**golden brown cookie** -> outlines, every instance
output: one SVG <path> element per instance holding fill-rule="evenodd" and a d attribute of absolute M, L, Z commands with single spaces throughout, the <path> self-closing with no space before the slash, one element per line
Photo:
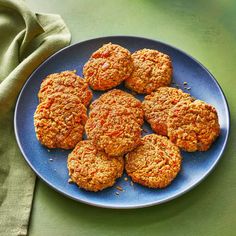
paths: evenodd
<path fill-rule="evenodd" d="M 85 79 L 94 90 L 106 90 L 117 86 L 123 81 L 129 77 L 133 69 L 133 65 L 130 52 L 126 49 L 116 44 L 109 43 L 104 45 L 93 53 L 87 63 L 84 65 L 83 72 Z"/>
<path fill-rule="evenodd" d="M 92 93 L 88 87 L 88 85 L 84 79 L 75 74 L 75 71 L 63 71 L 63 72 L 51 74 L 46 77 L 43 81 L 40 88 L 38 95 L 40 102 L 45 101 L 47 97 L 54 94 L 54 93 L 58 93 L 58 92 L 70 95 L 71 94 L 77 96 L 86 107 L 90 102 L 92 98 Z"/>
<path fill-rule="evenodd" d="M 177 175 L 180 170 L 182 158 L 179 149 L 169 140 L 166 137 L 154 134 L 150 134 L 142 138 L 142 144 L 132 151 L 127 154 L 126 155 L 125 167 L 127 174 L 131 177 L 133 181 L 145 186 L 152 188 L 163 188 L 169 185 Z"/>
<path fill-rule="evenodd" d="M 115 157 L 111 157 L 101 151 L 98 151 L 91 141 L 87 140 L 78 143 L 72 152 L 68 156 L 67 166 L 69 171 L 69 175 L 72 181 L 82 188 L 87 190 L 96 192 L 112 186 L 114 185 L 116 179 L 122 176 L 124 167 L 124 161 L 122 156 Z"/>
<path fill-rule="evenodd" d="M 96 114 L 92 114 L 87 121 L 85 128 L 88 139 L 91 139 L 99 150 L 105 151 L 108 155 L 113 156 L 118 156 L 123 155 L 128 152 L 132 150 L 140 144 L 141 138 L 141 127 L 137 122 L 130 114 L 127 110 L 121 106 L 116 106 L 112 109 L 98 109 Z"/>
<path fill-rule="evenodd" d="M 103 94 L 90 105 L 90 114 L 97 113 L 97 109 L 107 109 L 103 107 L 107 107 L 111 109 L 112 109 L 112 106 L 123 106 L 127 111 L 134 115 L 133 116 L 140 125 L 144 124 L 143 123 L 144 112 L 142 108 L 142 104 L 140 101 L 130 94 L 118 89 L 114 89 L 112 90 L 107 92 Z"/>
<path fill-rule="evenodd" d="M 149 94 L 156 90 L 160 87 L 169 86 L 171 82 L 172 72 L 172 64 L 171 60 L 169 56 L 156 50 L 150 49 L 142 49 L 132 54 L 132 56 L 134 67 L 133 71 L 131 75 L 125 82 L 126 87 L 138 93 Z"/>
<path fill-rule="evenodd" d="M 178 103 L 170 110 L 167 122 L 168 135 L 171 141 L 184 150 L 189 152 L 200 151 L 205 151 L 209 149 L 211 145 L 220 134 L 220 127 L 217 112 L 215 108 L 211 105 L 199 100 L 195 100 L 194 102 L 187 100 Z"/>
<path fill-rule="evenodd" d="M 39 141 L 44 145 L 49 148 L 57 148 L 70 149 L 74 148 L 77 143 L 82 140 L 82 136 L 84 131 L 84 126 L 86 122 L 87 118 L 86 112 L 87 110 L 85 106 L 81 102 L 79 98 L 73 95 L 57 93 L 48 97 L 46 100 L 39 104 L 35 112 L 34 117 L 34 123 L 36 135 Z"/>
<path fill-rule="evenodd" d="M 170 87 L 161 87 L 154 92 L 146 96 L 142 104 L 145 115 L 145 118 L 152 128 L 157 134 L 163 135 L 167 136 L 167 120 L 169 112 L 169 110 L 179 102 L 186 99 L 192 100 L 191 96 L 188 94 L 183 92 L 182 90 Z"/>

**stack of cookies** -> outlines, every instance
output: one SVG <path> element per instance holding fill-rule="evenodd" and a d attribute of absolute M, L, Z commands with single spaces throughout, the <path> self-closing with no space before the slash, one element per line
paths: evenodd
<path fill-rule="evenodd" d="M 64 72 L 52 74 L 46 77 L 42 83 L 38 95 L 40 103 L 38 105 L 34 115 L 34 123 L 36 135 L 39 141 L 48 148 L 57 148 L 70 149 L 74 148 L 77 143 L 82 140 L 82 138 L 84 131 L 84 127 L 87 120 L 87 107 L 92 98 L 92 93 L 87 84 L 82 78 L 75 74 L 75 71 L 64 71 Z"/>
<path fill-rule="evenodd" d="M 122 176 L 124 168 L 133 181 L 151 188 L 164 188 L 172 182 L 180 171 L 182 159 L 180 149 L 190 152 L 208 150 L 220 133 L 220 128 L 216 110 L 213 106 L 202 101 L 193 99 L 190 95 L 177 88 L 170 87 L 173 71 L 171 59 L 168 55 L 153 49 L 141 49 L 131 54 L 127 49 L 115 44 L 109 43 L 104 45 L 92 54 L 83 69 L 84 79 L 69 71 L 50 75 L 43 81 L 39 93 L 40 102 L 35 113 L 35 129 L 38 140 L 44 145 L 50 148 L 57 148 L 74 149 L 68 156 L 67 166 L 69 171 L 70 180 L 83 189 L 95 192 L 114 185 L 116 179 Z M 112 89 L 122 83 L 134 93 L 147 95 L 142 103 L 131 94 L 118 89 Z M 93 101 L 89 108 L 89 118 L 86 114 L 86 107 L 91 102 L 92 94 L 87 85 L 94 90 L 109 91 L 101 95 L 97 100 Z M 141 137 L 144 118 L 150 125 L 154 133 Z M 84 126 L 88 140 L 82 140 Z"/>
<path fill-rule="evenodd" d="M 189 152 L 200 151 L 207 151 L 220 133 L 220 128 L 216 109 L 211 105 L 199 100 L 195 100 L 188 94 L 179 89 L 168 87 L 163 87 L 146 96 L 143 102 L 143 107 L 146 119 L 156 133 L 161 135 L 168 136 L 172 142 L 182 149 Z"/>

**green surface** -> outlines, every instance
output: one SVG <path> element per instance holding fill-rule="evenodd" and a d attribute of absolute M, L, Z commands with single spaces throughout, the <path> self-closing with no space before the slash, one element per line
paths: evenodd
<path fill-rule="evenodd" d="M 85 205 L 66 198 L 51 189 L 39 180 L 37 184 L 29 231 L 29 236 L 54 235 L 182 235 L 202 235 L 227 236 L 236 234 L 236 183 L 235 179 L 236 157 L 236 140 L 235 136 L 236 118 L 236 95 L 235 91 L 236 83 L 235 77 L 236 71 L 236 66 L 235 62 L 236 54 L 236 4 L 235 0 L 227 1 L 172 1 L 168 0 L 162 1 L 147 0 L 137 1 L 120 0 L 112 1 L 105 1 L 45 0 L 38 1 L 28 0 L 28 4 L 34 11 L 61 14 L 71 31 L 73 43 L 95 37 L 111 35 L 136 35 L 156 39 L 168 43 L 185 51 L 197 59 L 207 67 L 217 79 L 226 94 L 231 110 L 231 136 L 225 154 L 214 171 L 209 177 L 192 191 L 177 199 L 161 205 L 138 210 L 119 210 L 103 209 Z"/>

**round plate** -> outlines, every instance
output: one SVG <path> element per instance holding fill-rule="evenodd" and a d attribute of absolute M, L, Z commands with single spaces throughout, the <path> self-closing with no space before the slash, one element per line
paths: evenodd
<path fill-rule="evenodd" d="M 226 145 L 228 137 L 230 124 L 229 111 L 225 97 L 219 85 L 209 71 L 193 58 L 178 49 L 163 43 L 145 38 L 122 36 L 115 36 L 92 39 L 66 47 L 49 58 L 37 68 L 27 81 L 20 94 L 16 105 L 14 122 L 17 141 L 25 159 L 36 174 L 44 181 L 54 189 L 67 196 L 78 201 L 97 206 L 109 208 L 136 208 L 149 206 L 159 204 L 175 198 L 190 190 L 205 178 L 214 168 L 222 155 Z M 83 66 L 93 52 L 103 45 L 109 42 L 115 43 L 127 48 L 132 52 L 142 48 L 156 49 L 169 55 L 172 59 L 174 71 L 173 80 L 176 83 L 184 90 L 191 93 L 194 97 L 205 101 L 215 106 L 218 113 L 221 129 L 221 134 L 208 152 L 198 152 L 190 153 L 182 152 L 183 158 L 183 163 L 181 171 L 171 185 L 164 189 L 150 189 L 136 184 L 132 185 L 131 180 L 125 181 L 126 173 L 117 182 L 115 186 L 96 193 L 86 191 L 78 188 L 76 185 L 68 183 L 67 159 L 68 151 L 58 149 L 54 150 L 49 150 L 41 145 L 36 138 L 34 129 L 33 118 L 34 112 L 38 104 L 37 94 L 39 90 L 42 80 L 49 74 L 66 70 L 77 70 L 77 74 L 82 76 L 82 70 Z M 143 129 L 148 133 L 153 133 L 149 125 L 145 123 Z M 98 98 L 101 94 L 101 92 L 94 91 L 94 99 Z M 191 87 L 191 90 L 184 89 L 183 81 L 188 83 L 187 87 Z M 116 189 L 116 186 L 121 186 L 124 190 L 122 192 Z M 144 96 L 140 95 L 136 97 L 142 100 Z M 119 89 L 126 90 L 122 84 Z"/>

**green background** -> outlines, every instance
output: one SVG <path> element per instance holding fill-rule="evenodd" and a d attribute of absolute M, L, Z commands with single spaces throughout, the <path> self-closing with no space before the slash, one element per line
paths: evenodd
<path fill-rule="evenodd" d="M 131 35 L 142 36 L 163 41 L 185 51 L 194 57 L 207 67 L 217 79 L 226 95 L 230 106 L 231 114 L 231 134 L 227 149 L 217 167 L 204 182 L 188 193 L 170 202 L 157 206 L 134 210 L 117 210 L 97 208 L 73 201 L 63 196 L 51 189 L 39 180 L 37 182 L 29 230 L 29 235 L 33 236 L 50 235 L 182 235 L 215 235 L 236 235 L 236 183 L 235 179 L 236 159 L 236 140 L 235 136 L 236 118 L 236 77 L 236 1 L 232 0 L 196 1 L 176 1 L 166 0 L 162 1 L 148 0 L 110 0 L 105 1 L 99 0 L 42 0 L 38 1 L 32 0 L 26 1 L 33 11 L 60 14 L 64 19 L 72 34 L 72 43 L 95 37 L 113 35 Z"/>

